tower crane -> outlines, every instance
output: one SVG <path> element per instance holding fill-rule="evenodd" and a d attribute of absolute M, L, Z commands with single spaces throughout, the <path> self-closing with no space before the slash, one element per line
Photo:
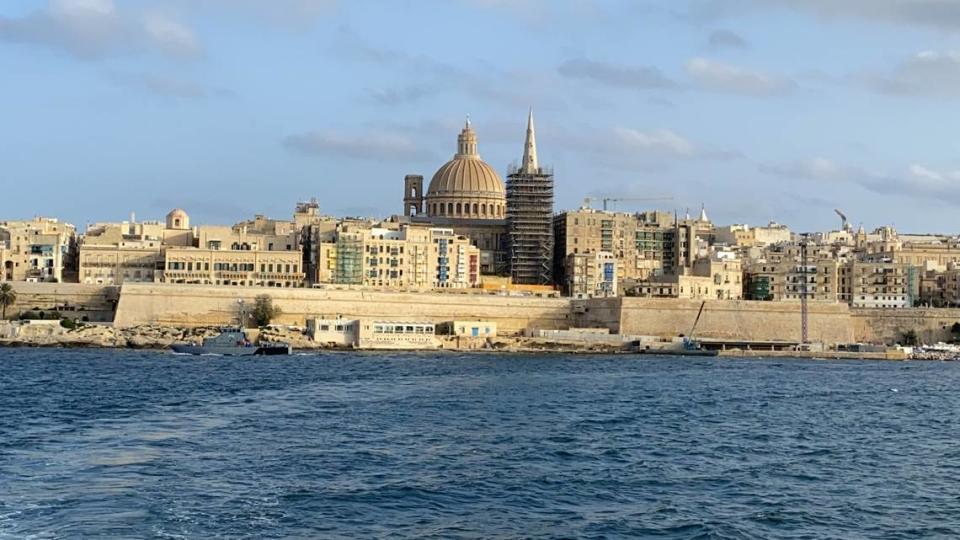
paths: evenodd
<path fill-rule="evenodd" d="M 662 197 L 640 198 L 618 197 L 584 197 L 584 206 L 589 208 L 591 202 L 596 201 L 602 201 L 604 211 L 608 210 L 609 203 L 614 202 L 637 202 L 641 201 L 645 202 L 650 201 L 672 201 L 674 197 Z"/>
<path fill-rule="evenodd" d="M 841 231 L 848 231 L 851 227 L 848 220 L 847 216 L 839 209 L 835 209 L 834 212 L 840 217 L 842 221 L 841 226 Z"/>

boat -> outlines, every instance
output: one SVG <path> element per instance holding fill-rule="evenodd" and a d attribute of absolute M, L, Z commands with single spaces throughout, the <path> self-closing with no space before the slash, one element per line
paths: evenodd
<path fill-rule="evenodd" d="M 714 357 L 719 356 L 719 351 L 704 349 L 701 343 L 694 338 L 695 332 L 704 310 L 706 302 L 704 301 L 701 305 L 697 316 L 691 329 L 689 337 L 683 337 L 682 342 L 673 342 L 665 344 L 645 344 L 639 341 L 633 343 L 633 352 L 640 354 L 678 356 L 703 357 Z"/>
<path fill-rule="evenodd" d="M 242 329 L 233 327 L 221 329 L 220 335 L 203 339 L 202 345 L 172 345 L 170 349 L 179 354 L 233 356 L 255 356 L 278 355 L 288 355 L 292 353 L 291 345 L 284 343 L 274 343 L 270 342 L 254 345 L 247 340 Z"/>
<path fill-rule="evenodd" d="M 705 349 L 697 342 L 692 340 L 684 339 L 684 341 L 677 346 L 644 346 L 639 343 L 635 343 L 635 348 L 634 352 L 640 354 L 664 356 L 681 356 L 704 357 L 714 357 L 719 356 L 719 351 Z"/>

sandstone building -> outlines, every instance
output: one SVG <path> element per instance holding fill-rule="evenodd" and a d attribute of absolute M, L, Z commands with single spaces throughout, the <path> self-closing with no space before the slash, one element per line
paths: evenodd
<path fill-rule="evenodd" d="M 37 217 L 28 221 L 0 221 L 0 281 L 63 282 L 76 280 L 76 231 L 74 226 L 52 218 Z"/>
<path fill-rule="evenodd" d="M 466 237 L 455 233 L 453 229 L 392 223 L 381 223 L 374 227 L 361 223 L 344 223 L 337 227 L 334 237 L 319 246 L 319 282 L 324 283 L 410 290 L 441 289 L 460 289 L 480 286 L 480 250 Z"/>

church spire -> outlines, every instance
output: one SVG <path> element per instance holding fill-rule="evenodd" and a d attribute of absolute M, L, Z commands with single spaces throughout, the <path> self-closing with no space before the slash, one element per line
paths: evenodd
<path fill-rule="evenodd" d="M 536 174 L 539 169 L 536 147 L 535 130 L 532 110 L 532 106 L 529 111 L 525 146 L 521 166 L 521 172 L 528 174 Z"/>

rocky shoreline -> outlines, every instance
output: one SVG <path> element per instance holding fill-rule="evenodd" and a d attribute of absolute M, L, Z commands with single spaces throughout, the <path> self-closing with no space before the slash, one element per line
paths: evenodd
<path fill-rule="evenodd" d="M 220 333 L 219 327 L 181 327 L 150 325 L 125 328 L 116 328 L 111 325 L 95 324 L 81 325 L 75 328 L 65 328 L 55 321 L 46 321 L 41 324 L 0 323 L 0 347 L 106 348 L 123 349 L 166 350 L 176 344 L 200 344 L 203 339 Z M 485 339 L 462 339 L 446 336 L 437 336 L 441 348 L 427 350 L 433 352 L 518 353 L 597 354 L 629 354 L 623 346 L 528 337 L 500 337 Z M 805 351 L 756 351 L 724 350 L 719 355 L 725 357 L 784 358 L 895 360 L 915 360 L 946 361 L 958 359 L 952 355 L 927 353 L 914 354 L 813 352 Z M 247 329 L 248 336 L 253 340 L 288 343 L 297 352 L 324 351 L 356 351 L 360 349 L 316 342 L 299 330 L 282 327 L 269 327 L 263 330 Z"/>
<path fill-rule="evenodd" d="M 217 335 L 221 331 L 216 327 L 198 327 L 186 328 L 167 326 L 139 326 L 119 329 L 109 325 L 83 325 L 72 329 L 64 328 L 57 324 L 33 324 L 15 325 L 11 323 L 0 323 L 0 347 L 115 348 L 165 350 L 176 344 L 200 344 L 204 338 Z M 542 338 L 501 337 L 485 340 L 459 340 L 455 338 L 438 336 L 441 343 L 441 350 L 463 352 L 558 353 L 583 353 L 606 354 L 623 352 L 620 347 L 582 343 L 560 343 Z M 268 328 L 263 330 L 247 329 L 248 336 L 255 340 L 289 343 L 295 351 L 316 351 L 357 350 L 347 347 L 341 347 L 316 342 L 297 330 L 278 328 Z"/>

